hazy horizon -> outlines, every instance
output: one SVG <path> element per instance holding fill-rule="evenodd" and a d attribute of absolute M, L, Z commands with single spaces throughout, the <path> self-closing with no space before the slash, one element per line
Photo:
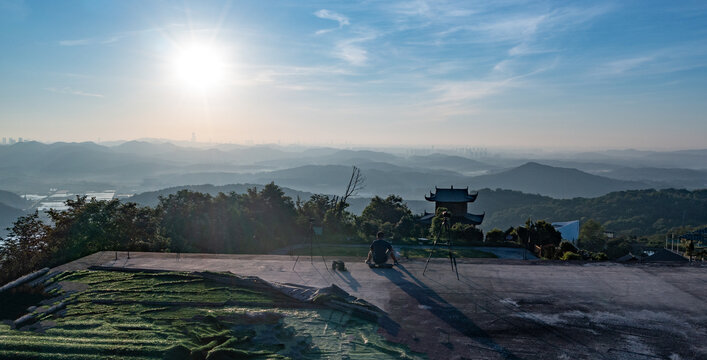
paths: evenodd
<path fill-rule="evenodd" d="M 219 1 L 174 3 L 162 1 L 55 2 L 0 0 L 0 137 L 21 137 L 45 142 L 66 141 L 102 142 L 148 138 L 189 141 L 195 132 L 198 142 L 360 147 L 474 147 L 514 149 L 578 150 L 627 149 L 673 150 L 705 148 L 707 101 L 707 4 L 700 2 L 667 3 L 658 1 L 592 2 L 456 2 L 400 1 L 376 3 Z"/>
<path fill-rule="evenodd" d="M 536 147 L 528 146 L 482 146 L 471 143 L 467 144 L 421 144 L 417 145 L 397 144 L 369 144 L 347 143 L 320 143 L 314 142 L 310 143 L 264 142 L 224 142 L 183 139 L 153 138 L 139 138 L 110 140 L 96 139 L 65 139 L 45 140 L 21 137 L 23 142 L 29 142 L 34 141 L 45 144 L 64 143 L 91 143 L 111 147 L 131 142 L 143 142 L 157 144 L 171 144 L 184 147 L 209 148 L 223 146 L 250 147 L 267 147 L 271 146 L 285 148 L 329 148 L 345 150 L 370 150 L 391 151 L 416 150 L 434 152 L 452 151 L 457 152 L 480 150 L 492 152 L 513 154 L 522 153 L 529 153 L 538 155 L 563 153 L 568 156 L 574 153 L 624 151 L 663 152 L 699 150 L 707 150 L 707 144 L 702 146 L 649 147 L 605 146 L 554 146 Z M 6 136 L 0 133 L 0 141 L 4 138 L 17 141 L 19 137 Z M 12 144 L 0 144 L 7 146 Z"/>

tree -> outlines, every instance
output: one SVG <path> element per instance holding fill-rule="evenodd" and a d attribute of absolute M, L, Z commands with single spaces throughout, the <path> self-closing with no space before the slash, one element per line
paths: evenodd
<path fill-rule="evenodd" d="M 360 168 L 353 166 L 351 175 L 343 196 L 341 197 L 337 207 L 338 211 L 343 211 L 348 205 L 347 201 L 349 197 L 357 195 L 358 191 L 362 190 L 365 186 L 365 177 L 361 175 Z M 341 206 L 345 204 L 347 206 Z"/>
<path fill-rule="evenodd" d="M 134 203 L 122 203 L 116 199 L 104 201 L 77 196 L 75 200 L 71 198 L 65 202 L 67 210 L 48 210 L 51 225 L 44 224 L 39 218 L 38 212 L 19 218 L 10 230 L 9 236 L 0 245 L 0 266 L 3 270 L 0 277 L 6 280 L 19 276 L 43 266 L 55 266 L 99 251 L 112 250 L 144 250 L 159 251 L 166 248 L 167 242 L 159 233 L 159 216 L 153 209 L 138 206 Z"/>
<path fill-rule="evenodd" d="M 502 230 L 495 228 L 486 233 L 486 242 L 503 242 L 505 239 L 505 234 Z"/>
<path fill-rule="evenodd" d="M 504 233 L 504 240 L 514 242 L 518 242 L 519 240 L 518 234 L 516 230 L 511 226 Z"/>
<path fill-rule="evenodd" d="M 407 216 L 412 217 L 412 213 L 404 203 L 402 197 L 392 194 L 384 199 L 378 196 L 373 197 L 362 213 L 361 218 L 368 220 L 377 220 L 383 223 L 388 222 L 394 224 L 398 222 L 402 217 Z"/>
<path fill-rule="evenodd" d="M 320 224 L 322 223 L 327 212 L 328 211 L 336 208 L 336 203 L 333 198 L 327 195 L 313 194 L 307 202 L 302 203 L 298 201 L 297 205 L 298 221 L 308 225 L 310 219 L 315 223 Z"/>
<path fill-rule="evenodd" d="M 558 246 L 562 239 L 561 233 L 554 228 L 551 224 L 543 220 L 540 220 L 535 223 L 532 229 L 535 233 L 530 235 L 535 244 L 543 246 L 544 245 L 550 245 Z"/>
<path fill-rule="evenodd" d="M 600 223 L 592 219 L 588 219 L 581 227 L 578 242 L 579 247 L 594 252 L 599 252 L 604 250 L 606 245 L 606 237 L 604 234 L 604 228 Z"/>
<path fill-rule="evenodd" d="M 52 229 L 40 219 L 36 210 L 33 214 L 22 216 L 17 219 L 11 228 L 7 228 L 9 231 L 8 236 L 0 241 L 0 283 L 3 284 L 20 276 L 27 274 L 40 268 L 46 265 L 50 259 L 51 248 L 50 248 L 48 232 Z"/>
<path fill-rule="evenodd" d="M 385 198 L 374 196 L 364 210 L 359 218 L 359 227 L 368 235 L 372 235 L 379 230 L 386 229 L 395 237 L 406 237 L 411 235 L 414 227 L 413 218 L 411 211 L 403 201 L 402 197 L 392 194 Z"/>
<path fill-rule="evenodd" d="M 632 247 L 629 239 L 624 237 L 618 237 L 620 238 L 611 239 L 606 242 L 606 253 L 609 259 L 616 259 L 627 254 L 631 251 Z"/>
<path fill-rule="evenodd" d="M 354 232 L 354 227 L 355 217 L 345 209 L 349 208 L 348 199 L 352 196 L 356 196 L 359 191 L 365 187 L 365 178 L 361 173 L 360 169 L 355 166 L 353 166 L 351 175 L 343 195 L 341 197 L 337 196 L 329 197 L 325 195 L 316 195 L 311 197 L 310 201 L 315 201 L 311 205 L 312 209 L 303 209 L 305 214 L 313 210 L 309 218 L 300 218 L 297 224 L 309 223 L 309 219 L 318 220 L 322 224 L 327 234 L 349 234 Z"/>
<path fill-rule="evenodd" d="M 160 197 L 160 203 L 157 210 L 161 213 L 161 225 L 164 235 L 170 239 L 170 250 L 178 253 L 183 252 L 198 251 L 207 252 L 215 250 L 217 242 L 211 234 L 212 226 L 210 226 L 211 195 L 185 190 L 181 190 L 175 194 L 171 194 L 167 197 Z"/>
<path fill-rule="evenodd" d="M 564 253 L 569 252 L 577 253 L 578 249 L 571 243 L 567 241 L 562 241 L 560 244 L 559 248 L 559 252 L 558 256 L 562 256 Z"/>
<path fill-rule="evenodd" d="M 121 204 L 117 209 L 112 220 L 117 242 L 116 250 L 131 251 L 159 251 L 168 247 L 168 241 L 160 233 L 160 221 L 158 212 L 152 208 L 146 207 L 141 207 L 132 202 Z"/>
<path fill-rule="evenodd" d="M 515 230 L 517 237 L 517 242 L 524 247 L 530 249 L 530 231 L 528 226 L 530 225 L 526 224 L 526 227 L 522 227 L 520 226 L 517 228 Z"/>

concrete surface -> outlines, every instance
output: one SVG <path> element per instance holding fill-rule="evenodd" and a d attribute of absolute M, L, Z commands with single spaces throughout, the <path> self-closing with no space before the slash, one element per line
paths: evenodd
<path fill-rule="evenodd" d="M 359 259 L 340 258 L 346 262 L 347 272 L 337 272 L 330 269 L 332 258 L 300 256 L 295 266 L 296 257 L 283 255 L 238 255 L 182 254 L 178 261 L 176 254 L 156 253 L 132 253 L 129 260 L 123 252 L 116 262 L 112 251 L 95 254 L 56 269 L 78 269 L 96 265 L 190 271 L 195 270 L 228 271 L 238 274 L 258 276 L 269 281 L 322 287 L 336 284 L 349 292 L 378 306 L 389 314 L 390 319 L 382 322 L 380 331 L 389 340 L 407 344 L 411 349 L 425 353 L 436 359 L 707 359 L 707 267 L 696 265 L 677 266 L 657 265 L 626 265 L 611 263 L 581 263 L 571 264 L 559 262 L 487 259 L 460 260 L 458 281 L 447 259 L 434 259 L 423 276 L 424 260 L 408 261 L 393 269 L 371 269 Z"/>

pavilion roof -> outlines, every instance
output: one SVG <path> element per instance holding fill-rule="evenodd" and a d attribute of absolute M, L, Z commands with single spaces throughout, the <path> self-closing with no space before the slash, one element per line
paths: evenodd
<path fill-rule="evenodd" d="M 464 217 L 468 223 L 475 225 L 480 225 L 484 219 L 485 213 L 480 215 L 476 214 L 467 213 Z"/>
<path fill-rule="evenodd" d="M 456 203 L 463 202 L 472 202 L 476 200 L 478 193 L 476 192 L 471 195 L 468 191 L 468 187 L 456 189 L 452 187 L 448 188 L 439 188 L 435 187 L 435 192 L 430 192 L 430 196 L 425 196 L 425 199 L 429 201 L 440 202 Z"/>

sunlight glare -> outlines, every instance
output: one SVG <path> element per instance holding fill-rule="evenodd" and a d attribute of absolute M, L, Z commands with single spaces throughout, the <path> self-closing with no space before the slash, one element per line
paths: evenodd
<path fill-rule="evenodd" d="M 186 86 L 190 89 L 204 91 L 212 88 L 222 82 L 225 75 L 225 67 L 223 55 L 216 46 L 204 44 L 190 44 L 179 49 L 178 53 L 174 56 L 174 68 L 177 78 Z"/>

